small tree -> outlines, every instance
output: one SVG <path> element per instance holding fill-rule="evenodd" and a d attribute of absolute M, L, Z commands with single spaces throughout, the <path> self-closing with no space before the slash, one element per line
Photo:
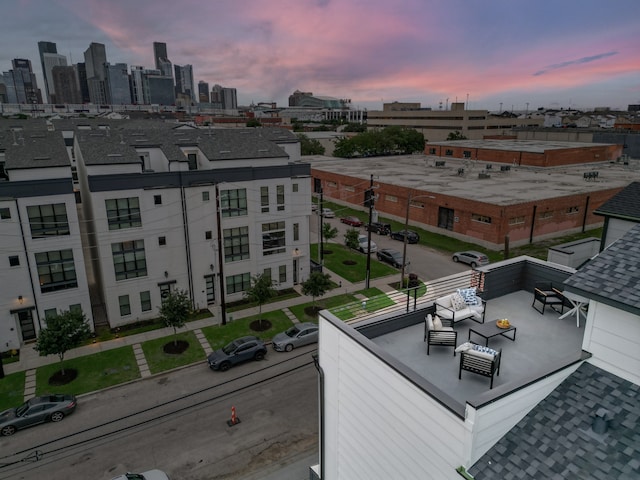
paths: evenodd
<path fill-rule="evenodd" d="M 249 119 L 246 123 L 246 127 L 253 128 L 257 127 L 261 127 L 262 125 L 260 121 L 258 119 L 252 118 L 253 119 Z"/>
<path fill-rule="evenodd" d="M 359 230 L 355 229 L 348 229 L 344 235 L 345 241 L 346 246 L 353 249 L 358 249 L 359 247 L 358 236 L 359 238 Z"/>
<path fill-rule="evenodd" d="M 186 291 L 182 290 L 168 291 L 168 295 L 162 300 L 162 304 L 159 308 L 159 316 L 162 322 L 168 327 L 172 327 L 174 331 L 174 344 L 177 344 L 177 329 L 183 327 L 186 321 L 193 312 L 192 303 Z"/>
<path fill-rule="evenodd" d="M 465 140 L 468 138 L 459 131 L 454 131 L 449 133 L 446 140 L 448 141 L 457 140 Z"/>
<path fill-rule="evenodd" d="M 252 277 L 251 285 L 244 293 L 245 298 L 252 302 L 258 303 L 259 309 L 259 314 L 260 318 L 259 321 L 262 322 L 261 312 L 262 306 L 265 303 L 270 299 L 277 295 L 277 291 L 273 287 L 273 283 L 270 276 L 263 274 L 259 274 Z"/>
<path fill-rule="evenodd" d="M 65 353 L 69 350 L 77 347 L 92 334 L 84 313 L 80 311 L 64 311 L 46 319 L 47 326 L 41 330 L 36 342 L 35 349 L 42 356 L 57 354 L 59 357 L 62 375 L 65 375 L 63 362 Z"/>
<path fill-rule="evenodd" d="M 319 141 L 315 139 L 310 139 L 307 135 L 303 134 L 297 134 L 300 139 L 301 155 L 324 155 L 325 149 Z"/>
<path fill-rule="evenodd" d="M 333 239 L 337 236 L 338 232 L 338 230 L 336 227 L 332 227 L 330 223 L 324 223 L 323 226 L 323 235 L 324 239 L 328 241 Z"/>
<path fill-rule="evenodd" d="M 316 302 L 316 298 L 324 295 L 327 291 L 331 289 L 331 282 L 329 274 L 325 274 L 321 272 L 312 272 L 309 278 L 301 284 L 303 294 L 305 295 L 312 296 L 313 303 L 315 308 Z"/>

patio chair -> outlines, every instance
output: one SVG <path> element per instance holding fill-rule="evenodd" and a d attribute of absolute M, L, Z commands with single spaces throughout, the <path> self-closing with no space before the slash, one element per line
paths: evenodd
<path fill-rule="evenodd" d="M 445 346 L 453 348 L 453 355 L 456 356 L 457 331 L 454 331 L 452 327 L 444 327 L 441 323 L 438 326 L 439 319 L 434 322 L 432 315 L 428 314 L 425 319 L 425 329 L 424 340 L 427 344 L 427 356 L 430 352 L 430 346 Z"/>
<path fill-rule="evenodd" d="M 553 284 L 549 282 L 541 282 L 535 284 L 534 293 L 534 297 L 532 307 L 542 314 L 544 314 L 544 311 L 547 305 L 551 307 L 555 312 L 562 314 L 565 306 L 570 306 L 570 304 L 561 291 L 553 286 Z M 536 301 L 540 304 L 541 308 L 540 309 L 536 307 Z M 560 311 L 557 310 L 557 305 L 560 305 Z"/>

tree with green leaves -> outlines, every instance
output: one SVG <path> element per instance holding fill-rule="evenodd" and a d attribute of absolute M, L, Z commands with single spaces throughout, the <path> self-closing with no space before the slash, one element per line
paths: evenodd
<path fill-rule="evenodd" d="M 345 245 L 350 248 L 358 250 L 359 246 L 358 238 L 360 233 L 358 229 L 352 228 L 349 228 L 344 235 L 345 241 Z"/>
<path fill-rule="evenodd" d="M 457 140 L 465 140 L 468 138 L 459 131 L 454 131 L 449 133 L 446 140 L 448 141 Z"/>
<path fill-rule="evenodd" d="M 177 329 L 184 326 L 188 318 L 192 315 L 193 311 L 192 303 L 187 292 L 183 290 L 169 291 L 167 296 L 162 299 L 162 303 L 159 309 L 159 317 L 165 326 L 174 328 L 174 344 L 177 344 Z"/>
<path fill-rule="evenodd" d="M 246 127 L 260 127 L 262 126 L 261 122 L 257 119 L 255 118 L 251 118 L 253 119 L 249 119 L 246 123 Z"/>
<path fill-rule="evenodd" d="M 329 274 L 325 274 L 321 272 L 312 272 L 308 279 L 301 284 L 301 290 L 304 295 L 312 296 L 314 307 L 316 304 L 316 297 L 321 297 L 328 291 L 331 289 L 331 282 Z"/>
<path fill-rule="evenodd" d="M 315 139 L 310 139 L 307 135 L 303 134 L 297 134 L 300 140 L 301 150 L 301 155 L 324 155 L 325 149 L 319 141 Z"/>
<path fill-rule="evenodd" d="M 245 290 L 244 295 L 247 300 L 258 304 L 259 310 L 260 322 L 262 322 L 261 311 L 262 305 L 272 298 L 277 295 L 277 291 L 273 287 L 273 282 L 270 276 L 266 275 L 263 273 L 252 277 L 250 287 Z"/>
<path fill-rule="evenodd" d="M 83 312 L 79 311 L 70 311 L 68 310 L 46 318 L 46 327 L 40 331 L 34 348 L 38 352 L 40 356 L 54 355 L 58 355 L 60 362 L 62 375 L 65 375 L 63 362 L 65 353 L 69 350 L 80 346 L 91 334 L 91 330 L 87 320 Z"/>

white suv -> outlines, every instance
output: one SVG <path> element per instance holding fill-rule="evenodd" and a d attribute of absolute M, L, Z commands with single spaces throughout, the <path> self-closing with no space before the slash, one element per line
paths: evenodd
<path fill-rule="evenodd" d="M 358 250 L 363 253 L 367 253 L 368 241 L 368 236 L 366 235 L 359 235 L 358 238 L 358 243 L 359 245 Z M 372 239 L 370 247 L 370 252 L 373 253 L 377 252 L 377 246 L 376 244 Z"/>

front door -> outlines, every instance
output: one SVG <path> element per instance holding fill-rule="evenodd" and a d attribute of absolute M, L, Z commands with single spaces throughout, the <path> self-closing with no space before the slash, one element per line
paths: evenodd
<path fill-rule="evenodd" d="M 36 333 L 33 320 L 32 311 L 31 309 L 19 311 L 18 313 L 18 317 L 22 338 L 23 341 L 28 341 L 36 339 Z"/>
<path fill-rule="evenodd" d="M 449 230 L 453 230 L 454 219 L 455 215 L 454 214 L 454 210 L 444 207 L 440 207 L 438 215 L 438 227 L 443 228 Z"/>

